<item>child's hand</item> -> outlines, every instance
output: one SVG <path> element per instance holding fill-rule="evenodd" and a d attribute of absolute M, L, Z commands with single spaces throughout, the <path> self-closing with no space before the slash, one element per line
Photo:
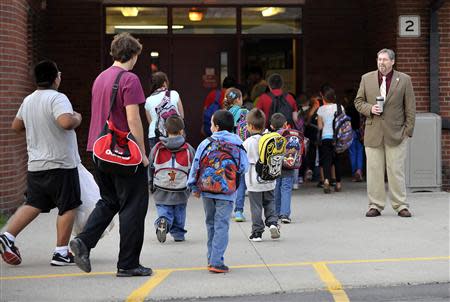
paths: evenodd
<path fill-rule="evenodd" d="M 196 198 L 199 198 L 200 196 L 200 191 L 196 191 L 192 193 Z"/>

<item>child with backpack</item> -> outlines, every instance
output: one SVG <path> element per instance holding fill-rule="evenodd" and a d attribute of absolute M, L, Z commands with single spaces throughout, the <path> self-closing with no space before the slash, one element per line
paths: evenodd
<path fill-rule="evenodd" d="M 335 167 L 336 182 L 335 191 L 339 193 L 342 189 L 341 182 L 341 175 L 340 156 L 336 153 L 334 135 L 335 133 L 333 123 L 335 116 L 335 114 L 338 110 L 335 91 L 330 85 L 323 85 L 320 92 L 321 96 L 324 101 L 324 105 L 319 108 L 317 112 L 318 118 L 317 122 L 319 130 L 322 130 L 321 143 L 319 147 L 319 160 L 320 164 L 323 168 L 324 174 L 324 178 L 323 187 L 324 193 L 330 193 L 331 189 L 332 165 L 336 166 Z M 339 104 L 341 108 L 342 112 L 344 112 L 343 106 Z"/>
<path fill-rule="evenodd" d="M 236 198 L 236 192 L 239 185 L 240 174 L 245 173 L 248 168 L 248 162 L 246 153 L 242 145 L 242 141 L 237 135 L 233 133 L 234 127 L 234 121 L 233 116 L 228 110 L 219 110 L 214 113 L 211 119 L 211 129 L 212 135 L 200 143 L 195 154 L 193 165 L 190 171 L 188 182 L 188 186 L 196 198 L 202 196 L 204 209 L 206 218 L 205 220 L 208 238 L 207 243 L 207 256 L 208 270 L 213 273 L 225 273 L 229 272 L 229 268 L 224 263 L 224 254 L 228 245 L 229 231 L 229 225 L 234 202 Z"/>
<path fill-rule="evenodd" d="M 245 140 L 248 136 L 246 117 L 248 110 L 242 107 L 242 94 L 240 90 L 236 88 L 228 88 L 226 91 L 224 101 L 223 103 L 225 108 L 226 109 L 233 114 L 234 121 L 234 125 L 237 135 L 239 135 L 242 140 Z M 243 213 L 244 211 L 245 193 L 246 189 L 245 180 L 245 175 L 242 173 L 238 189 L 237 194 L 234 212 L 234 220 L 237 222 L 244 222 L 246 219 Z"/>
<path fill-rule="evenodd" d="M 193 160 L 195 151 L 193 147 L 186 142 L 183 135 L 184 123 L 182 119 L 175 115 L 167 118 L 165 125 L 169 137 L 160 137 L 160 141 L 155 145 L 150 154 L 150 158 L 153 196 L 157 210 L 158 216 L 154 224 L 156 228 L 156 233 L 158 241 L 162 243 L 166 242 L 166 234 L 170 233 L 176 242 L 180 242 L 185 240 L 185 233 L 186 207 L 190 192 L 186 185 L 189 173 Z"/>
<path fill-rule="evenodd" d="M 283 162 L 281 177 L 276 179 L 275 196 L 276 213 L 281 222 L 287 224 L 291 223 L 290 213 L 291 215 L 291 198 L 294 180 L 294 170 L 300 168 L 302 161 L 302 157 L 304 150 L 304 136 L 297 130 L 293 129 L 289 129 L 286 117 L 280 113 L 276 113 L 271 116 L 270 125 L 273 131 L 280 133 L 287 140 L 286 151 Z"/>
<path fill-rule="evenodd" d="M 245 175 L 245 181 L 247 186 L 251 209 L 252 225 L 251 235 L 249 237 L 250 241 L 258 242 L 262 241 L 262 235 L 266 226 L 269 227 L 272 239 L 276 239 L 280 237 L 280 232 L 276 213 L 274 197 L 275 179 L 281 175 L 281 166 L 285 150 L 285 139 L 277 133 L 272 133 L 262 134 L 265 130 L 265 115 L 262 110 L 255 108 L 247 114 L 247 126 L 251 136 L 244 141 L 244 147 L 247 152 L 250 166 L 249 170 Z M 262 220 L 263 210 L 264 209 L 265 222 Z"/>

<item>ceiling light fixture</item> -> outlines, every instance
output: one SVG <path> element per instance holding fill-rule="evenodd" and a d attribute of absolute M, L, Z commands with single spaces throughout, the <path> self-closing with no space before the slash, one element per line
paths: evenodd
<path fill-rule="evenodd" d="M 202 21 L 204 14 L 204 12 L 200 9 L 196 8 L 192 8 L 190 9 L 188 14 L 189 20 L 193 22 L 197 22 Z"/>
<path fill-rule="evenodd" d="M 136 17 L 138 15 L 139 11 L 140 10 L 136 7 L 121 7 L 121 12 L 124 17 Z"/>
<path fill-rule="evenodd" d="M 282 7 L 268 7 L 261 11 L 263 17 L 268 17 L 273 16 L 278 14 L 283 13 L 287 10 L 286 9 Z"/>

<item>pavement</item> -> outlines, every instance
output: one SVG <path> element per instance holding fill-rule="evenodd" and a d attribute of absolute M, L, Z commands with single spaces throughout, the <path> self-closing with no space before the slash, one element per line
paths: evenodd
<path fill-rule="evenodd" d="M 437 284 L 440 292 L 430 296 L 430 300 L 443 298 L 442 287 L 450 285 L 449 216 L 450 194 L 445 192 L 423 193 L 408 193 L 413 218 L 399 218 L 388 204 L 381 217 L 369 218 L 364 217 L 367 207 L 366 184 L 346 181 L 342 192 L 326 195 L 312 183 L 304 185 L 293 193 L 292 204 L 292 224 L 282 226 L 280 239 L 271 241 L 269 231 L 263 233 L 263 242 L 251 242 L 247 239 L 250 233 L 251 221 L 230 224 L 230 241 L 225 257 L 225 263 L 232 268 L 229 274 L 211 274 L 206 269 L 206 234 L 202 204 L 200 200 L 193 198 L 189 200 L 186 227 L 188 231 L 185 242 L 174 242 L 170 236 L 164 244 L 158 243 L 153 227 L 156 211 L 151 201 L 146 220 L 146 234 L 141 260 L 142 264 L 153 268 L 155 274 L 151 277 L 115 278 L 119 240 L 117 224 L 109 235 L 105 236 L 91 252 L 92 273 L 86 275 L 76 267 L 53 267 L 49 265 L 55 242 L 55 225 L 56 211 L 41 215 L 18 236 L 16 243 L 22 253 L 23 261 L 18 267 L 0 263 L 0 301 L 147 301 L 176 300 L 227 301 L 228 297 L 234 297 L 236 302 L 250 300 L 245 297 L 256 296 L 279 297 L 294 295 L 296 301 L 317 301 L 307 298 L 317 294 L 321 297 L 318 301 L 356 301 L 368 289 L 379 289 L 379 297 L 387 298 L 371 301 L 395 301 L 384 288 Z M 248 199 L 245 206 L 246 218 L 250 217 Z"/>

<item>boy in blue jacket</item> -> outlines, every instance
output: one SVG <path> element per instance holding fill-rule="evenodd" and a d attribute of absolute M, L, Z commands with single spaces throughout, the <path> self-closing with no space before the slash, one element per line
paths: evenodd
<path fill-rule="evenodd" d="M 198 147 L 194 159 L 193 165 L 190 171 L 188 182 L 188 186 L 196 198 L 202 196 L 204 209 L 206 218 L 205 220 L 207 231 L 207 251 L 208 271 L 215 273 L 226 273 L 230 270 L 224 263 L 224 254 L 228 244 L 229 232 L 229 225 L 234 202 L 236 198 L 236 190 L 239 184 L 240 175 L 246 172 L 248 168 L 248 161 L 246 153 L 242 146 L 242 141 L 236 134 L 232 133 L 234 128 L 234 121 L 233 116 L 228 110 L 220 110 L 215 112 L 211 119 L 211 128 L 212 136 L 204 140 Z"/>

